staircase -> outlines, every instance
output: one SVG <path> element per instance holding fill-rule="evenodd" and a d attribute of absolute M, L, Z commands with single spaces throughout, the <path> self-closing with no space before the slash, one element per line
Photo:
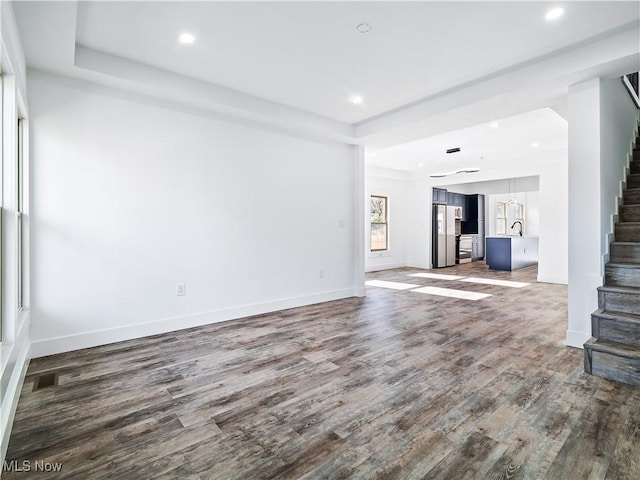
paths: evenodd
<path fill-rule="evenodd" d="M 623 203 L 619 211 L 619 220 L 615 226 L 615 239 L 610 246 L 610 261 L 605 267 L 605 285 L 598 288 L 598 310 L 592 314 L 592 337 L 584 346 L 585 372 L 609 379 L 640 386 L 640 132 L 639 130 L 623 196 Z"/>

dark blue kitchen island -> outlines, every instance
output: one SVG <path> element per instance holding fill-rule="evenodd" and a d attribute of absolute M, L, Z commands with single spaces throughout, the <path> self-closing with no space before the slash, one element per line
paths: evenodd
<path fill-rule="evenodd" d="M 538 262 L 538 237 L 529 237 L 502 236 L 498 237 L 486 237 L 486 243 L 485 260 L 490 269 L 495 270 L 502 270 L 509 271 L 537 264 Z"/>

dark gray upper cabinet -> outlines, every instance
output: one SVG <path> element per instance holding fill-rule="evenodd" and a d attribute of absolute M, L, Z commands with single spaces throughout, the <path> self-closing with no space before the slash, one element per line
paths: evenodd
<path fill-rule="evenodd" d="M 455 206 L 456 204 L 456 194 L 452 192 L 447 192 L 447 205 L 451 205 Z"/>
<path fill-rule="evenodd" d="M 447 204 L 447 190 L 438 188 L 433 188 L 432 199 L 432 203 L 437 204 Z"/>

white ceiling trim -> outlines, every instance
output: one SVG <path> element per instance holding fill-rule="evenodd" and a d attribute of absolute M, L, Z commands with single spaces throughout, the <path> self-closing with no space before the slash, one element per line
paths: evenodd
<path fill-rule="evenodd" d="M 564 87 L 597 76 L 618 76 L 637 70 L 640 51 L 640 22 L 633 22 L 607 36 L 571 49 L 565 49 L 560 53 L 556 52 L 498 73 L 481 80 L 460 86 L 425 99 L 416 103 L 356 124 L 356 137 L 361 140 L 379 133 L 402 125 L 421 122 L 438 114 L 470 106 L 479 102 L 511 94 L 517 95 L 525 89 L 531 90 L 543 87 L 556 89 L 560 86 Z M 534 96 L 531 110 L 551 105 L 537 101 Z M 492 118 L 478 118 L 475 124 L 486 122 Z M 525 111 L 503 112 L 508 116 Z M 549 101 L 543 98 L 543 102 Z"/>
<path fill-rule="evenodd" d="M 167 99 L 193 107 L 236 117 L 252 122 L 265 123 L 306 135 L 350 143 L 354 136 L 354 127 L 350 125 L 289 107 L 230 89 L 167 71 L 123 58 L 89 49 L 80 45 L 75 46 L 75 67 L 88 70 L 127 81 L 127 87 L 132 90 L 149 95 Z"/>
<path fill-rule="evenodd" d="M 121 96 L 137 94 L 143 102 L 161 104 L 168 107 L 197 112 L 202 115 L 219 116 L 239 122 L 306 138 L 335 141 L 383 148 L 488 122 L 544 107 L 550 107 L 561 114 L 566 108 L 566 90 L 568 85 L 596 76 L 613 76 L 637 70 L 640 56 L 640 21 L 635 21 L 575 45 L 546 54 L 531 61 L 510 67 L 479 80 L 460 85 L 410 104 L 354 124 L 345 123 L 215 84 L 88 48 L 76 43 L 78 2 L 43 2 L 31 19 L 31 28 L 39 33 L 31 38 L 31 53 L 39 63 L 38 69 L 82 81 L 91 82 L 122 92 Z M 37 40 L 55 44 L 52 56 L 37 47 Z"/>

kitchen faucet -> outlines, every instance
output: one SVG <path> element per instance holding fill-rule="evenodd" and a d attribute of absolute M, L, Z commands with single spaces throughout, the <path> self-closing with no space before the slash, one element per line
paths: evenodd
<path fill-rule="evenodd" d="M 523 232 L 523 226 L 521 222 L 519 221 L 515 221 L 511 226 L 510 228 L 513 229 L 516 224 L 518 224 L 520 225 L 519 234 L 522 238 Z"/>

